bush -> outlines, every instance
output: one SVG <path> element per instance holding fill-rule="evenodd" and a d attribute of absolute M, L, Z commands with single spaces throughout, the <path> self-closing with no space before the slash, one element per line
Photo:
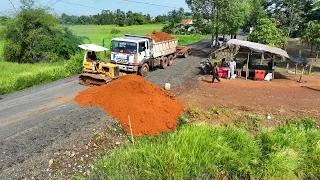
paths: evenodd
<path fill-rule="evenodd" d="M 223 127 L 213 127 L 201 125 L 184 125 L 173 133 L 159 135 L 150 140 L 147 137 L 139 139 L 134 146 L 128 145 L 122 149 L 116 151 L 103 159 L 96 161 L 94 170 L 93 179 L 320 179 L 320 131 L 317 129 L 308 125 L 307 128 L 303 124 L 300 126 L 283 126 L 273 129 L 264 129 L 255 133 L 251 133 L 243 128 Z M 309 118 L 307 124 L 313 122 Z M 302 119 L 302 123 L 307 121 Z"/>
<path fill-rule="evenodd" d="M 4 30 L 4 59 L 11 62 L 28 63 L 33 63 L 43 61 L 53 62 L 68 59 L 79 50 L 78 45 L 82 43 L 82 39 L 74 35 L 71 31 L 66 28 L 62 28 L 60 27 L 56 18 L 48 13 L 43 9 L 22 9 L 16 17 L 8 21 L 7 25 Z"/>
<path fill-rule="evenodd" d="M 287 39 L 282 31 L 276 27 L 275 19 L 263 18 L 259 20 L 257 25 L 253 28 L 255 28 L 253 32 L 247 37 L 248 41 L 250 41 L 268 45 L 273 46 L 280 47 L 280 48 L 284 47 L 287 43 Z"/>
<path fill-rule="evenodd" d="M 67 72 L 71 75 L 78 74 L 82 72 L 83 67 L 82 62 L 83 64 L 83 58 L 84 58 L 82 54 L 78 53 L 77 54 L 72 56 L 69 60 L 67 60 L 64 66 L 64 67 L 66 71 Z"/>
<path fill-rule="evenodd" d="M 165 32 L 169 34 L 172 34 L 174 30 L 175 27 L 174 22 L 170 22 L 169 24 L 164 26 L 161 31 Z"/>
<path fill-rule="evenodd" d="M 110 32 L 112 34 L 120 34 L 121 31 L 119 29 L 113 28 L 112 28 Z"/>

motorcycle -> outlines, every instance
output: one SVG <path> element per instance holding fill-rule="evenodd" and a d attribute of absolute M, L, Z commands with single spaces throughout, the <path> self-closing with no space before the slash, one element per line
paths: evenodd
<path fill-rule="evenodd" d="M 204 60 L 206 61 L 201 61 L 200 64 L 202 71 L 204 74 L 210 74 L 211 70 L 212 70 L 213 66 L 210 60 L 208 59 Z"/>

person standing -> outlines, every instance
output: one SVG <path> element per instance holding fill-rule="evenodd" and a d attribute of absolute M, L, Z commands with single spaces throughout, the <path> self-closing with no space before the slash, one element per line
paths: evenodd
<path fill-rule="evenodd" d="M 229 79 L 234 79 L 234 73 L 236 69 L 236 63 L 234 59 L 233 57 L 229 63 L 228 78 Z"/>
<path fill-rule="evenodd" d="M 221 83 L 221 81 L 219 77 L 219 68 L 217 63 L 214 63 L 213 72 L 212 84 L 213 82 L 214 84 L 214 80 L 217 79 L 219 83 L 220 81 Z"/>

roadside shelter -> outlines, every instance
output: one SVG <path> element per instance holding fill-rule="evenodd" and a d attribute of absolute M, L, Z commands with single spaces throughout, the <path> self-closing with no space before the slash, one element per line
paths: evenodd
<path fill-rule="evenodd" d="M 273 75 L 272 77 L 274 77 L 274 72 L 275 62 L 276 56 L 280 56 L 283 60 L 284 58 L 291 59 L 291 58 L 286 51 L 280 48 L 270 46 L 262 44 L 246 41 L 235 39 L 230 39 L 226 44 L 226 46 L 219 49 L 214 52 L 215 54 L 219 53 L 220 55 L 221 56 L 225 58 L 229 57 L 233 57 L 238 54 L 240 54 L 247 55 L 246 66 L 246 79 L 248 78 L 249 74 L 249 60 L 250 56 L 254 54 L 257 55 L 261 55 L 261 56 L 260 67 L 266 56 L 267 58 L 268 56 L 271 60 L 272 65 L 272 69 L 270 69 Z"/>

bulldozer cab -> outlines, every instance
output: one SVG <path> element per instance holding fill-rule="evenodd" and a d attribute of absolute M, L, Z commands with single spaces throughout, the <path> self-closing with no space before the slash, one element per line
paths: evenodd
<path fill-rule="evenodd" d="M 120 66 L 109 63 L 106 62 L 106 51 L 109 49 L 93 44 L 82 44 L 84 45 L 79 45 L 80 48 L 85 50 L 85 52 L 83 62 L 83 72 L 80 76 L 80 84 L 87 85 L 101 85 L 110 82 L 114 79 L 117 79 L 119 76 L 119 67 Z M 104 52 L 104 60 L 102 61 L 98 61 L 100 60 L 96 57 L 95 53 L 101 53 L 99 52 Z"/>
<path fill-rule="evenodd" d="M 79 45 L 80 48 L 85 50 L 84 59 L 83 61 L 86 62 L 94 60 L 98 60 L 96 58 L 92 59 L 88 56 L 91 55 L 92 55 L 96 53 L 104 52 L 104 62 L 106 62 L 106 52 L 108 49 L 101 46 L 100 46 L 93 44 L 82 44 L 84 45 Z"/>

